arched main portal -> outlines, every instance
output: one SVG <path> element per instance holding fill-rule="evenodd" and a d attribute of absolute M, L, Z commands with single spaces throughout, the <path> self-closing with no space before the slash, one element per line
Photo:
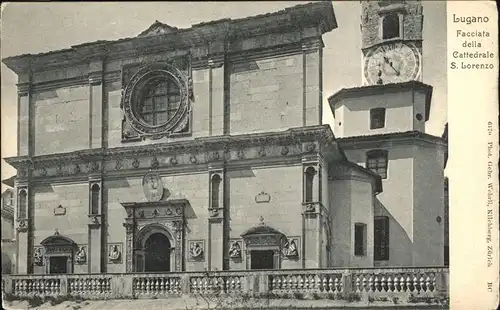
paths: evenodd
<path fill-rule="evenodd" d="M 145 240 L 144 249 L 144 272 L 162 272 L 171 271 L 170 266 L 170 262 L 171 246 L 170 242 L 165 234 L 158 232 L 152 234 Z"/>
<path fill-rule="evenodd" d="M 176 267 L 176 245 L 175 240 L 167 227 L 161 224 L 155 223 L 144 226 L 138 233 L 136 239 L 134 270 L 138 272 L 168 272 L 177 270 Z"/>

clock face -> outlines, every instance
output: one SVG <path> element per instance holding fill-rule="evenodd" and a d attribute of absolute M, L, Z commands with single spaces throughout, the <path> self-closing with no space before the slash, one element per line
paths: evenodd
<path fill-rule="evenodd" d="M 365 58 L 364 71 L 364 75 L 366 82 L 370 85 L 376 84 L 399 83 L 416 79 L 419 73 L 420 63 L 420 59 L 418 49 L 412 44 L 408 44 L 400 42 L 392 42 L 386 44 L 380 45 L 368 51 L 368 52 Z"/>

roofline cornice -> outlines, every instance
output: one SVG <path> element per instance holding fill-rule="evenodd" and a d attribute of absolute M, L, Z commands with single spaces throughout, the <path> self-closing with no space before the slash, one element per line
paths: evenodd
<path fill-rule="evenodd" d="M 385 94 L 394 92 L 411 91 L 424 92 L 426 96 L 425 101 L 425 107 L 426 111 L 425 120 L 428 121 L 430 114 L 430 107 L 432 98 L 433 86 L 414 80 L 402 83 L 395 83 L 379 85 L 373 85 L 350 88 L 344 88 L 329 97 L 328 100 L 331 109 L 334 114 L 335 109 L 344 99 L 377 95 Z"/>
<path fill-rule="evenodd" d="M 115 57 L 135 51 L 137 53 L 146 52 L 157 47 L 182 48 L 206 45 L 211 41 L 225 40 L 230 42 L 239 39 L 243 34 L 245 38 L 260 35 L 312 27 L 316 27 L 321 35 L 338 27 L 331 1 L 321 1 L 298 5 L 276 12 L 238 19 L 225 19 L 192 25 L 190 28 L 174 30 L 169 33 L 158 35 L 133 37 L 110 41 L 103 40 L 75 45 L 70 48 L 38 54 L 25 54 L 6 58 L 2 60 L 5 65 L 17 74 L 44 69 L 51 65 L 67 66 L 74 63 L 96 59 L 101 59 L 111 54 Z"/>
<path fill-rule="evenodd" d="M 344 159 L 345 160 L 334 162 L 329 171 L 329 174 L 334 171 L 338 171 L 342 174 L 337 176 L 333 175 L 329 175 L 328 178 L 329 180 L 352 179 L 356 179 L 356 176 L 348 175 L 350 169 L 356 170 L 362 174 L 366 178 L 365 180 L 371 183 L 374 188 L 376 194 L 383 192 L 382 182 L 382 178 L 376 173 L 362 166 Z M 358 180 L 362 180 L 364 177 L 358 177 Z"/>
<path fill-rule="evenodd" d="M 359 148 L 371 147 L 375 143 L 382 143 L 389 142 L 405 144 L 418 142 L 446 147 L 447 143 L 443 138 L 418 131 L 409 131 L 405 132 L 398 132 L 392 133 L 371 135 L 359 136 L 346 137 L 342 138 L 337 138 L 337 142 L 341 148 L 352 146 Z"/>

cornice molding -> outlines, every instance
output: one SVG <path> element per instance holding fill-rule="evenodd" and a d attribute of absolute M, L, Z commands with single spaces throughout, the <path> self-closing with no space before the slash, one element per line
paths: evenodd
<path fill-rule="evenodd" d="M 443 138 L 418 131 L 408 131 L 406 132 L 399 132 L 373 135 L 357 136 L 342 138 L 337 138 L 339 146 L 344 149 L 349 149 L 354 147 L 358 149 L 362 148 L 385 147 L 393 145 L 406 145 L 437 146 L 445 148 L 447 146 L 447 142 Z"/>
<path fill-rule="evenodd" d="M 379 95 L 384 96 L 388 96 L 388 94 L 402 92 L 412 91 L 417 92 L 423 92 L 425 95 L 425 121 L 429 120 L 431 103 L 432 99 L 433 87 L 418 81 L 415 80 L 402 83 L 394 83 L 379 85 L 373 85 L 349 88 L 344 88 L 329 97 L 328 101 L 335 118 L 335 108 L 339 105 L 346 99 L 353 98 L 361 98 L 367 96 Z"/>
<path fill-rule="evenodd" d="M 322 34 L 337 28 L 337 23 L 331 2 L 322 1 L 298 5 L 276 12 L 238 19 L 226 19 L 193 25 L 191 28 L 177 30 L 158 35 L 142 36 L 111 41 L 99 41 L 76 45 L 70 48 L 46 53 L 28 54 L 5 58 L 3 61 L 6 66 L 18 74 L 30 70 L 44 70 L 52 66 L 70 66 L 77 61 L 84 61 L 88 62 L 105 58 L 132 56 L 157 50 L 190 48 L 207 44 L 207 42 L 223 40 L 227 42 L 232 42 L 243 38 L 274 33 L 280 33 L 294 31 L 298 29 L 315 28 Z"/>
<path fill-rule="evenodd" d="M 32 88 L 32 84 L 29 82 L 25 82 L 27 83 L 21 83 L 17 84 L 17 89 L 19 97 L 20 96 L 27 96 L 30 92 Z"/>
<path fill-rule="evenodd" d="M 94 85 L 98 85 L 102 84 L 104 78 L 103 76 L 103 72 L 101 71 L 97 72 L 93 72 L 89 73 L 88 78 L 88 83 L 93 86 Z"/>
<path fill-rule="evenodd" d="M 316 37 L 318 38 L 313 38 L 305 39 L 303 40 L 301 45 L 302 51 L 307 53 L 316 51 L 320 49 L 324 48 L 324 44 L 322 38 L 320 37 Z"/>
<path fill-rule="evenodd" d="M 53 80 L 51 81 L 32 84 L 32 91 L 35 92 L 45 91 L 75 86 L 84 86 L 88 85 L 90 79 L 84 76 L 85 77 L 76 77 L 64 79 Z"/>
<path fill-rule="evenodd" d="M 108 149 L 94 149 L 58 154 L 45 155 L 30 157 L 25 156 L 5 158 L 6 162 L 20 171 L 26 169 L 32 173 L 28 180 L 44 182 L 68 182 L 78 180 L 85 181 L 92 175 L 107 176 L 141 173 L 152 169 L 171 172 L 195 171 L 207 171 L 208 167 L 215 164 L 220 166 L 235 167 L 239 165 L 247 166 L 278 165 L 284 162 L 291 164 L 300 162 L 304 156 L 316 159 L 326 156 L 318 153 L 339 152 L 334 137 L 329 125 L 323 125 L 290 129 L 286 131 L 232 136 L 222 136 L 198 138 L 193 140 L 128 147 L 123 147 Z M 319 145 L 326 146 L 319 149 Z"/>

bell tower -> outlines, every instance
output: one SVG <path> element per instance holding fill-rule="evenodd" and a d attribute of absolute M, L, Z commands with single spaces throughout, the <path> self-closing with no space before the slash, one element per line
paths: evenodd
<path fill-rule="evenodd" d="M 373 171 L 381 177 L 384 191 L 374 198 L 374 239 L 374 266 L 425 266 L 442 265 L 444 261 L 444 228 L 441 220 L 444 216 L 444 175 L 443 171 L 445 144 L 440 137 L 435 137 L 425 133 L 425 124 L 430 116 L 433 87 L 422 83 L 422 53 L 423 7 L 420 1 L 363 1 L 361 3 L 361 49 L 363 62 L 362 86 L 342 89 L 328 99 L 335 119 L 334 133 L 348 160 Z"/>
<path fill-rule="evenodd" d="M 420 0 L 412 1 L 397 0 L 389 1 L 370 1 L 362 0 L 361 5 L 362 10 L 361 21 L 362 51 L 363 56 L 362 73 L 363 85 L 398 83 L 415 80 L 422 81 L 422 41 L 423 19 L 423 8 Z"/>
<path fill-rule="evenodd" d="M 361 49 L 362 55 L 362 87 L 342 89 L 328 99 L 335 118 L 334 132 L 337 137 L 383 134 L 413 131 L 425 132 L 425 124 L 430 115 L 432 93 L 433 87 L 422 83 L 423 71 L 422 49 L 423 13 L 423 7 L 420 0 L 408 1 L 399 0 L 385 1 L 371 1 L 361 0 L 361 25 L 360 30 L 362 41 Z"/>

